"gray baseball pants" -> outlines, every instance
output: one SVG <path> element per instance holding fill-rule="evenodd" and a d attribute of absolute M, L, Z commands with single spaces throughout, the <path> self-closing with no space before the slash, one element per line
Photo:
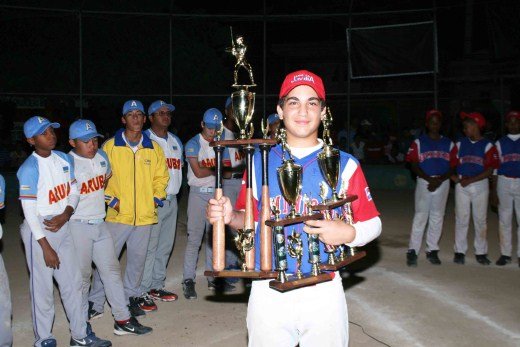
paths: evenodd
<path fill-rule="evenodd" d="M 88 302 L 92 271 L 92 261 L 95 264 L 104 286 L 105 292 L 111 307 L 113 316 L 116 321 L 123 321 L 130 318 L 130 313 L 126 302 L 121 275 L 120 265 L 114 250 L 114 243 L 105 223 L 95 224 L 90 224 L 74 220 L 70 220 L 70 226 L 71 234 L 76 248 L 76 252 L 80 267 L 82 278 L 82 305 L 86 322 L 88 319 Z"/>
<path fill-rule="evenodd" d="M 127 262 L 123 280 L 126 304 L 129 305 L 129 297 L 137 297 L 141 295 L 140 286 L 143 274 L 149 239 L 150 235 L 151 225 L 141 226 L 137 226 L 107 222 L 106 226 L 110 233 L 114 242 L 115 252 L 116 256 L 120 255 L 123 247 L 126 243 L 127 249 Z M 93 309 L 99 312 L 103 312 L 105 300 L 105 289 L 100 277 L 99 271 L 95 270 L 93 275 L 94 277 L 89 297 L 89 301 L 93 301 Z"/>
<path fill-rule="evenodd" d="M 13 337 L 11 327 L 11 317 L 12 313 L 11 298 L 8 279 L 7 274 L 1 254 L 0 255 L 0 347 L 10 347 L 13 342 Z"/>
<path fill-rule="evenodd" d="M 161 289 L 165 287 L 166 271 L 169 258 L 173 248 L 176 231 L 178 208 L 177 196 L 174 195 L 163 201 L 163 207 L 158 207 L 158 223 L 152 226 L 150 236 L 146 258 L 143 277 L 141 284 L 141 292 L 146 293 L 153 289 Z"/>
<path fill-rule="evenodd" d="M 51 333 L 55 315 L 54 304 L 54 287 L 53 278 L 57 281 L 64 308 L 70 323 L 71 336 L 76 339 L 83 339 L 86 335 L 86 324 L 85 315 L 82 309 L 82 279 L 74 245 L 70 232 L 68 222 L 57 233 L 44 230 L 46 239 L 57 254 L 60 261 L 59 269 L 53 269 L 46 266 L 42 249 L 39 243 L 35 240 L 28 224 L 24 221 L 21 226 L 21 234 L 25 249 L 27 262 L 30 275 L 31 306 L 33 321 L 33 328 L 36 340 L 35 346 L 40 347 L 43 340 L 55 338 Z"/>

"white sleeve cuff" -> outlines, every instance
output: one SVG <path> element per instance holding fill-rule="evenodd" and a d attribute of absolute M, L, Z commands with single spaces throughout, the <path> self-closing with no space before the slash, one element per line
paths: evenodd
<path fill-rule="evenodd" d="M 80 199 L 80 195 L 78 190 L 77 188 L 77 184 L 75 181 L 72 185 L 71 183 L 71 189 L 70 193 L 68 197 L 68 201 L 67 205 L 72 207 L 75 212 L 76 209 Z"/>
<path fill-rule="evenodd" d="M 382 224 L 380 219 L 378 216 L 373 218 L 366 221 L 358 222 L 352 225 L 356 229 L 356 234 L 354 239 L 351 243 L 347 243 L 348 246 L 353 247 L 358 247 L 363 246 L 370 242 L 379 236 L 381 232 L 382 228 Z"/>
<path fill-rule="evenodd" d="M 37 204 L 36 200 L 23 199 L 21 202 L 25 218 L 34 236 L 35 240 L 38 240 L 45 237 L 45 233 L 39 220 L 37 212 Z"/>

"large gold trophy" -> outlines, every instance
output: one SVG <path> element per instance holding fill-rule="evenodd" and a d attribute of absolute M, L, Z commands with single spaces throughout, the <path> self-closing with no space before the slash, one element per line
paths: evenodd
<path fill-rule="evenodd" d="M 237 60 L 234 69 L 234 82 L 232 87 L 237 89 L 231 95 L 232 112 L 237 126 L 239 130 L 238 139 L 234 140 L 221 140 L 217 138 L 209 144 L 215 149 L 217 162 L 216 177 L 216 200 L 222 196 L 222 166 L 221 162 L 223 147 L 234 147 L 241 148 L 246 156 L 246 199 L 244 227 L 238 230 L 234 240 L 242 261 L 242 270 L 224 270 L 225 264 L 225 227 L 223 219 L 213 224 L 213 271 L 206 271 L 204 276 L 221 277 L 269 278 L 276 278 L 277 273 L 272 270 L 272 233 L 271 228 L 265 225 L 264 221 L 270 219 L 269 194 L 267 177 L 268 153 L 271 147 L 276 144 L 276 140 L 267 139 L 265 135 L 263 139 L 252 139 L 254 129 L 252 124 L 255 102 L 255 93 L 248 90 L 255 86 L 251 64 L 247 62 L 245 54 L 247 50 L 243 37 L 234 38 L 231 31 L 232 48 L 226 50 L 233 54 Z M 252 160 L 255 149 L 254 144 L 258 144 L 262 152 L 262 200 L 260 238 L 260 269 L 255 271 L 255 228 L 253 214 Z M 248 72 L 249 81 L 245 83 L 239 83 L 238 73 L 240 68 L 244 68 Z"/>

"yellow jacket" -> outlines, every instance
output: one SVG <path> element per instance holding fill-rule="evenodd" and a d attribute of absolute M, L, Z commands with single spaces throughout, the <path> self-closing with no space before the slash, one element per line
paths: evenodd
<path fill-rule="evenodd" d="M 162 202 L 166 197 L 166 189 L 169 178 L 164 153 L 160 146 L 152 140 L 143 132 L 142 142 L 135 154 L 122 137 L 124 129 L 119 129 L 114 137 L 107 140 L 102 146 L 107 155 L 112 169 L 112 175 L 105 190 L 105 199 L 108 206 L 106 221 L 111 222 L 137 226 L 154 224 L 158 222 L 156 204 L 162 207 Z M 113 209 L 119 201 L 119 212 Z"/>

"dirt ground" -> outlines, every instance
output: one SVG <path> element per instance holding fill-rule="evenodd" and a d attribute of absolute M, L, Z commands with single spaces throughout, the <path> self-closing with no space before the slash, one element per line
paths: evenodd
<path fill-rule="evenodd" d="M 417 268 L 408 268 L 404 262 L 413 213 L 413 190 L 401 191 L 376 191 L 372 193 L 383 220 L 383 231 L 380 238 L 367 247 L 368 257 L 352 266 L 342 274 L 349 310 L 350 330 L 350 346 L 520 346 L 520 270 L 516 257 L 513 263 L 504 267 L 479 265 L 474 258 L 472 250 L 468 251 L 466 266 L 457 265 L 452 262 L 454 233 L 453 194 L 452 190 L 448 203 L 440 255 L 442 266 L 429 265 L 422 251 Z M 167 288 L 179 294 L 179 301 L 171 303 L 158 303 L 159 310 L 142 318 L 142 323 L 153 327 L 154 333 L 145 337 L 115 336 L 112 331 L 113 320 L 107 305 L 103 317 L 92 322 L 93 328 L 98 336 L 111 339 L 114 346 L 245 346 L 247 342 L 245 323 L 247 293 L 241 284 L 236 294 L 217 296 L 208 291 L 203 274 L 203 250 L 199 259 L 197 282 L 198 300 L 189 301 L 184 299 L 181 288 L 183 252 L 186 241 L 186 193 L 181 203 L 176 243 L 168 268 Z M 30 346 L 33 341 L 30 307 L 29 282 L 22 245 L 19 235 L 20 213 L 16 200 L 11 196 L 7 202 L 6 222 L 4 226 L 3 255 L 10 281 L 13 305 L 14 346 Z M 56 289 L 56 316 L 53 330 L 60 346 L 69 342 L 68 324 Z M 489 255 L 493 263 L 499 256 L 496 214 L 489 212 L 488 224 Z M 473 234 L 471 230 L 468 236 L 472 245 Z"/>

